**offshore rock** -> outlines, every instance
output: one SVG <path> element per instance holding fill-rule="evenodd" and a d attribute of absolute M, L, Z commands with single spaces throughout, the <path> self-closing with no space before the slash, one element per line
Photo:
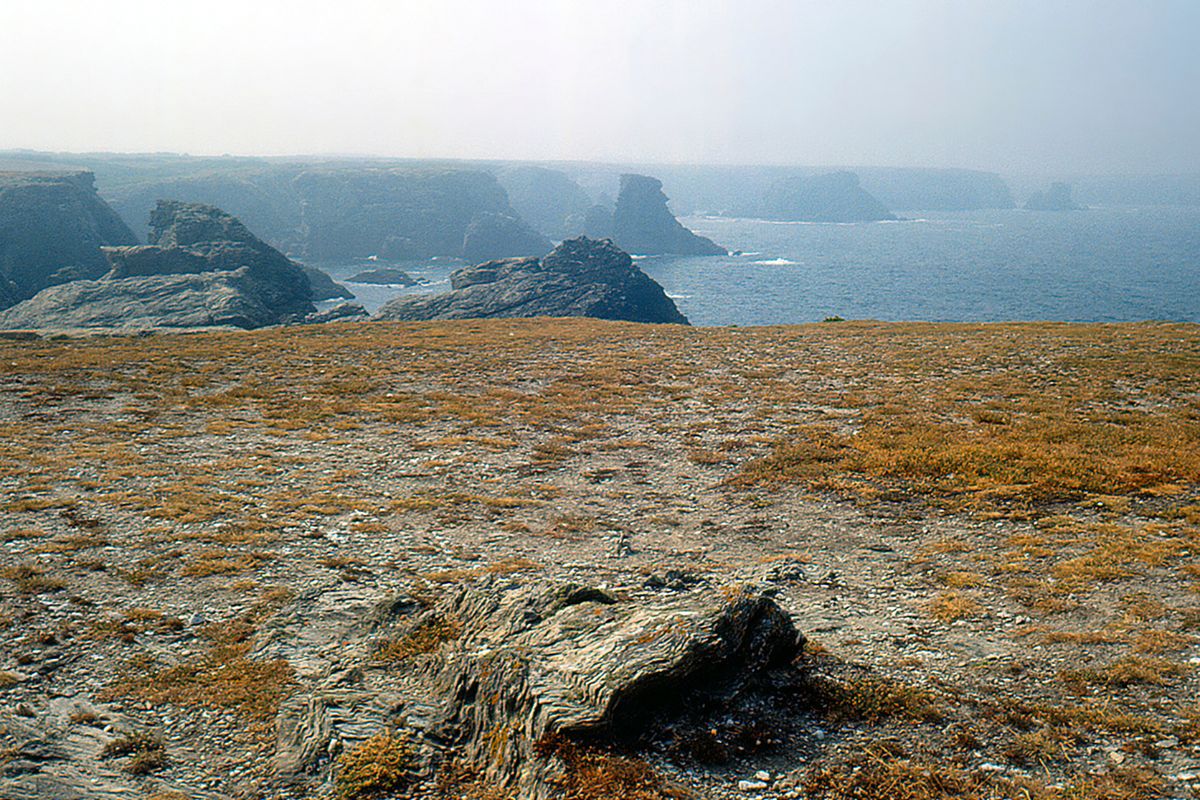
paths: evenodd
<path fill-rule="evenodd" d="M 1047 211 L 1071 211 L 1082 210 L 1081 206 L 1077 205 L 1072 198 L 1072 188 L 1068 183 L 1056 182 L 1051 184 L 1049 190 L 1036 192 L 1031 195 L 1025 206 L 1026 210 Z"/>
<path fill-rule="evenodd" d="M 662 182 L 644 175 L 626 174 L 621 176 L 620 191 L 611 222 L 612 239 L 621 248 L 628 252 L 640 254 L 726 255 L 727 251 L 707 238 L 696 235 L 677 221 L 667 206 L 668 199 L 662 191 Z"/>
<path fill-rule="evenodd" d="M 403 296 L 391 300 L 377 312 L 378 320 L 421 320 L 501 317 L 582 316 L 613 320 L 687 324 L 686 320 L 660 286 L 632 263 L 630 256 L 612 243 L 582 237 L 564 242 L 543 258 L 528 258 L 491 261 L 456 271 L 451 277 L 452 291 L 437 295 Z"/>
<path fill-rule="evenodd" d="M 359 272 L 347 280 L 350 282 L 377 285 L 389 285 L 410 286 L 417 285 L 421 282 L 402 270 L 397 268 L 379 268 Z"/>
<path fill-rule="evenodd" d="M 120 218 L 96 193 L 93 174 L 89 172 L 71 173 L 0 173 L 0 309 L 33 296 L 46 287 L 77 279 L 100 277 L 109 268 L 100 247 L 107 245 L 132 245 L 138 243 L 136 237 Z"/>
<path fill-rule="evenodd" d="M 844 171 L 812 176 L 791 176 L 775 182 L 767 191 L 759 203 L 743 211 L 741 215 L 773 220 L 827 222 L 856 222 L 890 220 L 897 219 L 886 207 L 862 188 L 856 174 Z"/>
<path fill-rule="evenodd" d="M 483 213 L 474 218 L 465 232 L 461 257 L 472 262 L 515 257 L 540 256 L 548 252 L 554 246 L 547 238 L 516 217 L 497 213 Z"/>

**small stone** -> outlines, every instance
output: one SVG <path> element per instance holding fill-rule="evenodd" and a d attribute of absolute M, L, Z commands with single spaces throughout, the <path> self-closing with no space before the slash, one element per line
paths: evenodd
<path fill-rule="evenodd" d="M 771 782 L 771 774 L 767 771 L 763 770 L 759 770 L 754 773 L 753 777 L 756 781 L 765 782 Z"/>
<path fill-rule="evenodd" d="M 738 790 L 747 792 L 764 790 L 768 788 L 768 783 L 761 781 L 743 779 L 738 781 Z"/>

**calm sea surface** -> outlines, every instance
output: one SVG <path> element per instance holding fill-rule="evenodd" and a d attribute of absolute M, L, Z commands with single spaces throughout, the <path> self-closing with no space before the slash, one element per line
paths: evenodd
<path fill-rule="evenodd" d="M 1069 213 L 1001 211 L 905 214 L 909 219 L 896 222 L 852 224 L 784 223 L 712 217 L 682 218 L 684 225 L 741 254 L 725 257 L 638 257 L 638 265 L 662 285 L 694 325 L 760 325 L 817 321 L 833 315 L 851 319 L 956 321 L 1050 320 L 1073 321 L 1131 321 L 1152 319 L 1200 322 L 1200 208 L 1101 208 Z M 401 266 L 431 282 L 421 292 L 446 291 L 448 273 L 462 263 L 439 261 Z M 370 310 L 405 289 L 349 285 Z M 321 265 L 341 280 L 368 265 Z"/>

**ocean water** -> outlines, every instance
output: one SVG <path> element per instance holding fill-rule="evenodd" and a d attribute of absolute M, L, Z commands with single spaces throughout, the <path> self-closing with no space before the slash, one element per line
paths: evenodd
<path fill-rule="evenodd" d="M 1081 212 L 1057 213 L 1016 210 L 949 213 L 908 212 L 902 221 L 857 224 L 787 223 L 714 217 L 683 217 L 684 225 L 741 254 L 724 257 L 637 257 L 637 264 L 662 286 L 695 325 L 754 325 L 800 323 L 838 316 L 848 319 L 963 321 L 1043 320 L 1107 322 L 1149 320 L 1200 321 L 1200 208 L 1095 208 Z M 462 262 L 444 261 L 401 265 L 431 282 L 415 291 L 446 291 L 448 274 Z M 371 310 L 403 289 L 349 286 Z M 352 274 L 363 265 L 325 267 L 337 278 Z"/>

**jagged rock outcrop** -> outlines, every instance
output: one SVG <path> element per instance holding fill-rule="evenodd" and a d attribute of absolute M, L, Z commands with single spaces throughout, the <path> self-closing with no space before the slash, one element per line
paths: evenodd
<path fill-rule="evenodd" d="M 774 182 L 758 202 L 740 211 L 738 215 L 773 220 L 827 222 L 861 222 L 896 219 L 891 212 L 861 187 L 858 176 L 851 172 L 843 171 L 811 176 L 790 176 Z"/>
<path fill-rule="evenodd" d="M 574 583 L 523 584 L 504 579 L 493 579 L 452 591 L 435 604 L 423 606 L 403 598 L 365 608 L 358 624 L 342 615 L 323 625 L 343 628 L 352 638 L 339 652 L 386 651 L 387 643 L 422 642 L 420 649 L 376 678 L 350 668 L 328 675 L 312 698 L 294 698 L 279 714 L 277 763 L 283 772 L 300 780 L 317 770 L 335 729 L 345 730 L 347 704 L 359 710 L 356 718 L 382 724 L 387 708 L 405 725 L 405 734 L 438 751 L 428 755 L 430 761 L 451 757 L 482 774 L 486 785 L 531 800 L 544 800 L 561 795 L 556 783 L 571 766 L 558 758 L 553 742 L 634 745 L 653 738 L 686 713 L 704 709 L 717 713 L 770 676 L 789 675 L 804 642 L 788 614 L 758 587 L 747 585 L 620 600 L 603 590 Z M 264 638 L 264 654 L 287 655 L 288 642 L 303 640 L 296 630 L 280 629 Z M 383 687 L 387 697 L 375 697 L 370 685 Z"/>
<path fill-rule="evenodd" d="M 499 171 L 497 177 L 507 193 L 512 206 L 522 219 L 544 235 L 560 240 L 587 232 L 583 227 L 583 220 L 593 204 L 587 192 L 563 172 L 536 166 L 518 166 Z"/>
<path fill-rule="evenodd" d="M 348 279 L 349 282 L 379 285 L 388 285 L 411 286 L 416 285 L 420 282 L 401 269 L 393 268 L 379 268 L 360 272 Z"/>
<path fill-rule="evenodd" d="M 0 173 L 0 308 L 31 297 L 46 287 L 78 279 L 101 277 L 109 268 L 100 247 L 107 245 L 133 245 L 138 240 L 115 212 L 96 194 L 92 172 L 56 173 Z"/>
<path fill-rule="evenodd" d="M 335 281 L 326 273 L 322 270 L 308 265 L 300 265 L 308 279 L 313 301 L 318 301 L 334 299 L 353 299 L 354 295 L 350 290 Z"/>
<path fill-rule="evenodd" d="M 668 208 L 661 181 L 649 176 L 626 174 L 621 176 L 620 191 L 611 222 L 612 239 L 620 247 L 628 252 L 640 254 L 716 255 L 726 255 L 727 251 L 707 238 L 696 235 L 677 221 Z"/>
<path fill-rule="evenodd" d="M 611 242 L 582 237 L 563 242 L 545 257 L 491 261 L 456 271 L 451 277 L 452 291 L 439 295 L 401 296 L 386 303 L 375 316 L 383 320 L 418 320 L 499 317 L 583 316 L 614 320 L 687 324 L 686 320 L 660 286 L 632 263 L 630 256 Z"/>
<path fill-rule="evenodd" d="M 484 213 L 475 217 L 467 228 L 462 245 L 462 258 L 472 262 L 515 257 L 540 256 L 548 252 L 554 246 L 547 238 L 516 217 L 497 213 Z"/>
<path fill-rule="evenodd" d="M 1082 210 L 1081 206 L 1077 205 L 1072 198 L 1072 189 L 1069 184 L 1061 182 L 1054 182 L 1047 191 L 1039 191 L 1032 194 L 1025 205 L 1026 210 L 1045 211 L 1071 211 Z"/>
<path fill-rule="evenodd" d="M 197 327 L 223 325 L 250 328 L 301 320 L 314 313 L 309 280 L 300 266 L 254 236 L 237 219 L 215 207 L 161 200 L 151 217 L 150 245 L 104 248 L 111 269 L 99 280 L 75 281 L 48 289 L 0 314 L 0 328 L 118 328 Z"/>
<path fill-rule="evenodd" d="M 260 293 L 263 284 L 251 276 L 249 267 L 230 272 L 207 272 L 79 281 L 47 288 L 34 297 L 0 313 L 0 329 L 77 329 L 100 328 L 134 331 L 161 328 L 191 328 L 227 326 L 249 329 L 262 327 L 285 321 Z"/>

